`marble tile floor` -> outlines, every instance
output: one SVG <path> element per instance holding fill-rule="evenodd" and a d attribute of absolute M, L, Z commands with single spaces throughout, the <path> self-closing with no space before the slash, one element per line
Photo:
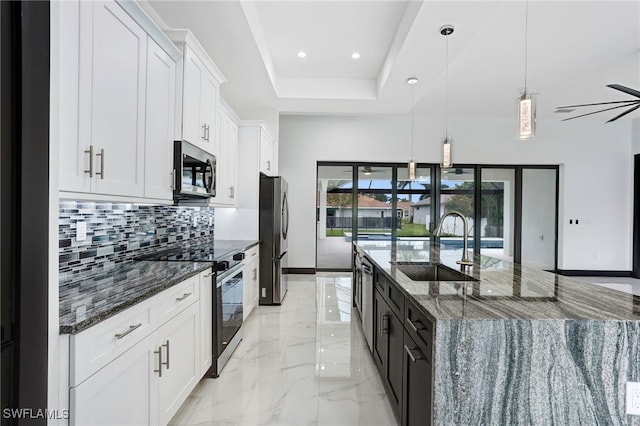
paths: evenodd
<path fill-rule="evenodd" d="M 575 277 L 579 280 L 588 282 L 616 290 L 640 296 L 640 279 L 627 277 Z"/>
<path fill-rule="evenodd" d="M 170 422 L 174 425 L 314 425 L 322 426 L 359 425 L 375 426 L 397 425 L 381 381 L 366 344 L 359 324 L 351 320 L 358 318 L 351 310 L 351 275 L 343 273 L 319 273 L 315 275 L 289 275 L 289 289 L 282 307 L 259 306 L 243 325 L 244 338 L 218 379 L 203 379 Z"/>

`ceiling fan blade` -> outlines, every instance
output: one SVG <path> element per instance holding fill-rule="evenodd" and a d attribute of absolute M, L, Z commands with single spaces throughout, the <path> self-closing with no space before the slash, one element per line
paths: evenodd
<path fill-rule="evenodd" d="M 619 108 L 627 107 L 628 106 L 626 103 L 625 105 L 621 105 L 597 111 L 584 114 L 576 116 L 561 120 L 562 121 L 568 121 L 573 119 L 582 117 L 599 113 Z"/>
<path fill-rule="evenodd" d="M 574 108 L 587 106 L 591 106 L 602 105 L 611 104 L 626 103 L 630 105 L 635 103 L 639 101 L 631 100 L 627 100 L 626 101 L 622 101 L 604 102 L 598 103 L 584 104 L 576 105 L 560 106 L 555 108 L 557 109 L 570 108 Z"/>
<path fill-rule="evenodd" d="M 614 89 L 618 90 L 638 98 L 640 98 L 640 91 L 635 90 L 618 84 L 610 84 L 606 86 Z"/>
<path fill-rule="evenodd" d="M 634 107 L 628 110 L 609 120 L 606 122 L 611 122 L 616 120 L 640 108 L 640 103 Z"/>

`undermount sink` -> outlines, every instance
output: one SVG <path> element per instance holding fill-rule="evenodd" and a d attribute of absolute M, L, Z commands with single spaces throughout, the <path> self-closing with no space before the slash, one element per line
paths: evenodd
<path fill-rule="evenodd" d="M 472 277 L 441 264 L 437 263 L 421 262 L 394 262 L 395 267 L 413 281 L 478 281 Z"/>

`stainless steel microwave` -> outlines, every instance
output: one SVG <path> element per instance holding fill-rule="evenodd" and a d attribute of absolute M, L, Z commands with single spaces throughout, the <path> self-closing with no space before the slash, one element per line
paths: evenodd
<path fill-rule="evenodd" d="M 188 142 L 184 141 L 174 141 L 174 201 L 187 200 L 202 199 L 216 196 L 216 157 Z"/>

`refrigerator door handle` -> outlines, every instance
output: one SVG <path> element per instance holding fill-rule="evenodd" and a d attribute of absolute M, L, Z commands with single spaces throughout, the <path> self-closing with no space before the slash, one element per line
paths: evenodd
<path fill-rule="evenodd" d="M 287 253 L 287 251 L 286 251 L 279 256 L 279 257 L 273 259 L 278 261 L 281 260 Z"/>
<path fill-rule="evenodd" d="M 282 209 L 281 215 L 282 215 L 281 225 L 282 227 L 282 235 L 285 240 L 287 239 L 288 230 L 289 226 L 289 213 L 287 196 L 286 191 L 283 196 Z"/>

